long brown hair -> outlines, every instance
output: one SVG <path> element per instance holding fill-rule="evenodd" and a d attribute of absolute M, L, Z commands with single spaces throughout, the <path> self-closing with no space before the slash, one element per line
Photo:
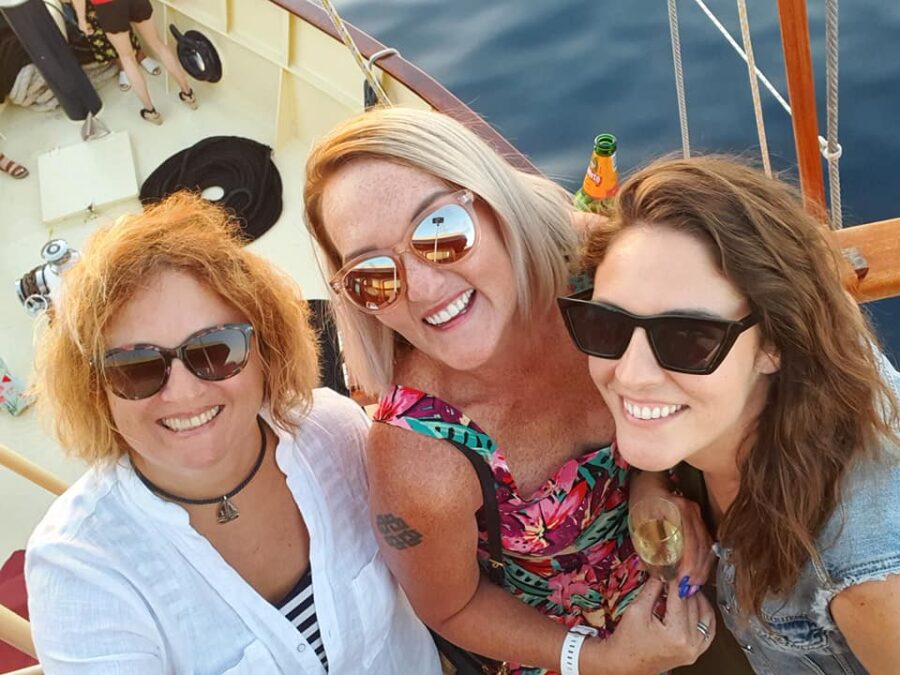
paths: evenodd
<path fill-rule="evenodd" d="M 307 322 L 308 310 L 294 281 L 266 260 L 244 248 L 238 226 L 221 209 L 198 196 L 186 192 L 173 195 L 139 214 L 127 215 L 114 225 L 97 230 L 88 240 L 82 260 L 65 273 L 62 298 L 47 321 L 36 345 L 37 378 L 35 384 L 39 405 L 64 449 L 91 464 L 116 458 L 128 450 L 112 419 L 101 370 L 93 364 L 102 363 L 106 347 L 104 334 L 109 323 L 155 273 L 169 268 L 190 274 L 233 306 L 253 325 L 264 378 L 264 396 L 275 422 L 286 429 L 296 429 L 300 414 L 310 405 L 318 377 L 317 345 L 315 333 Z"/>
<path fill-rule="evenodd" d="M 738 602 L 746 611 L 758 614 L 767 595 L 783 595 L 794 586 L 806 561 L 820 562 L 815 537 L 840 501 L 843 478 L 856 459 L 878 456 L 879 441 L 886 437 L 896 440 L 893 428 L 898 418 L 897 400 L 881 377 L 876 339 L 865 317 L 841 286 L 839 257 L 821 225 L 805 212 L 796 189 L 732 158 L 710 156 L 685 160 L 660 160 L 635 173 L 622 186 L 611 220 L 590 236 L 585 259 L 594 270 L 619 232 L 641 223 L 659 225 L 692 235 L 709 246 L 723 274 L 741 291 L 760 317 L 761 343 L 780 354 L 780 370 L 771 377 L 766 404 L 758 419 L 750 451 L 740 459 L 740 488 L 718 529 L 721 542 L 732 551 Z"/>

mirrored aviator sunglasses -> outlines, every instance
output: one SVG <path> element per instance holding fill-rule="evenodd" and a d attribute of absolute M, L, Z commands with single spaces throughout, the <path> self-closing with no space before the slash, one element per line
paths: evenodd
<path fill-rule="evenodd" d="M 648 316 L 635 315 L 617 307 L 589 300 L 591 290 L 574 296 L 558 298 L 558 303 L 571 337 L 579 350 L 591 356 L 608 359 L 620 359 L 626 351 L 636 328 L 644 328 L 654 357 L 661 368 L 678 373 L 705 375 L 713 373 L 726 357 L 739 335 L 757 323 L 759 318 L 753 313 L 738 321 L 733 321 L 676 314 L 664 314 Z"/>
<path fill-rule="evenodd" d="M 450 266 L 465 258 L 475 246 L 479 235 L 472 191 L 465 189 L 444 196 L 432 203 L 412 221 L 408 232 L 400 243 L 389 249 L 369 251 L 348 261 L 329 282 L 335 292 L 344 296 L 359 309 L 367 313 L 376 314 L 387 309 L 401 297 L 406 280 L 401 254 L 411 252 L 425 263 L 440 267 Z"/>
<path fill-rule="evenodd" d="M 249 323 L 230 323 L 201 330 L 193 334 L 178 346 L 171 349 L 149 344 L 141 344 L 109 350 L 104 355 L 102 373 L 105 383 L 116 396 L 126 399 L 137 400 L 151 397 L 162 389 L 168 381 L 173 359 L 177 357 L 194 376 L 207 381 L 221 381 L 237 375 L 247 363 L 250 352 L 250 341 L 253 329 Z"/>

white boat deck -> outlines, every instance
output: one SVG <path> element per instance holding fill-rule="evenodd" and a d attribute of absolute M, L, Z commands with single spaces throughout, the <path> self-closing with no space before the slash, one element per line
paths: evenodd
<path fill-rule="evenodd" d="M 137 198 L 130 198 L 89 212 L 84 211 L 48 226 L 41 219 L 41 181 L 45 190 L 72 193 L 72 186 L 48 183 L 53 178 L 39 171 L 39 156 L 52 150 L 80 144 L 80 123 L 69 121 L 61 109 L 47 114 L 8 105 L 0 113 L 0 151 L 28 167 L 32 175 L 21 181 L 0 173 L 0 354 L 14 375 L 27 379 L 31 370 L 33 330 L 37 323 L 20 305 L 14 289 L 15 280 L 41 262 L 40 249 L 50 237 L 61 237 L 80 250 L 88 234 L 100 225 L 114 221 L 121 214 L 141 210 Z M 247 91 L 235 86 L 194 84 L 201 106 L 193 112 L 178 101 L 175 88 L 166 92 L 166 76 L 148 77 L 152 98 L 166 121 L 159 127 L 139 119 L 140 104 L 133 92 L 120 93 L 114 78 L 98 90 L 105 106 L 100 116 L 113 132 L 125 132 L 130 142 L 138 188 L 145 178 L 166 158 L 205 137 L 215 135 L 239 135 L 274 145 L 273 110 L 278 102 L 246 99 Z M 278 224 L 249 246 L 282 266 L 297 279 L 308 298 L 325 298 L 325 290 L 302 219 L 301 191 L 303 167 L 310 142 L 295 137 L 282 143 L 272 157 L 282 175 L 284 209 Z M 0 467 L 0 511 L 4 514 L 0 540 L 0 563 L 15 549 L 24 547 L 29 534 L 54 498 L 6 469 Z M 62 451 L 42 430 L 33 407 L 16 418 L 0 409 L 0 442 L 71 482 L 85 469 L 79 462 L 64 458 Z M 68 199 L 78 200 L 77 186 Z"/>

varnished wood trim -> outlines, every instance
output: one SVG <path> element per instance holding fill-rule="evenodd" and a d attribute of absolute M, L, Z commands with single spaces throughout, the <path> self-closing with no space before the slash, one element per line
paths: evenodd
<path fill-rule="evenodd" d="M 434 79 L 401 56 L 391 55 L 378 60 L 378 67 L 415 92 L 432 107 L 462 122 L 474 130 L 497 151 L 515 166 L 528 172 L 539 173 L 538 169 L 517 149 L 464 103 Z M 340 42 L 340 38 L 325 10 L 308 0 L 269 0 L 287 11 L 328 34 Z M 382 43 L 350 24 L 345 22 L 354 41 L 365 58 L 386 47 Z"/>
<path fill-rule="evenodd" d="M 824 223 L 826 218 L 825 195 L 821 155 L 818 140 L 818 126 L 812 60 L 810 49 L 808 19 L 805 0 L 778 0 L 781 33 L 795 141 L 801 186 L 808 211 Z"/>
<path fill-rule="evenodd" d="M 868 266 L 868 271 L 862 279 L 858 279 L 849 266 L 844 276 L 845 285 L 860 302 L 865 302 L 900 295 L 900 219 L 895 218 L 842 229 L 833 234 L 842 250 L 854 247 L 862 254 Z"/>

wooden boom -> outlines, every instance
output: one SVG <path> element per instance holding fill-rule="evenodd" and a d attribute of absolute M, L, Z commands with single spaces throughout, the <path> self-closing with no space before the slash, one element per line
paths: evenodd
<path fill-rule="evenodd" d="M 807 210 L 825 224 L 827 220 L 822 162 L 818 139 L 818 128 L 813 71 L 809 38 L 808 16 L 805 0 L 778 0 L 779 17 L 801 188 L 804 196 Z M 846 228 L 833 234 L 848 263 L 843 276 L 845 285 L 860 303 L 900 295 L 900 218 Z"/>
<path fill-rule="evenodd" d="M 778 0 L 779 15 L 785 64 L 801 187 L 806 202 L 807 210 L 821 220 L 825 220 L 825 195 L 822 166 L 818 137 L 818 127 L 812 61 L 809 37 L 808 17 L 805 0 Z"/>
<path fill-rule="evenodd" d="M 866 302 L 900 295 L 900 232 L 900 217 L 846 228 L 832 233 L 848 262 L 844 278 L 844 284 L 859 302 Z"/>

